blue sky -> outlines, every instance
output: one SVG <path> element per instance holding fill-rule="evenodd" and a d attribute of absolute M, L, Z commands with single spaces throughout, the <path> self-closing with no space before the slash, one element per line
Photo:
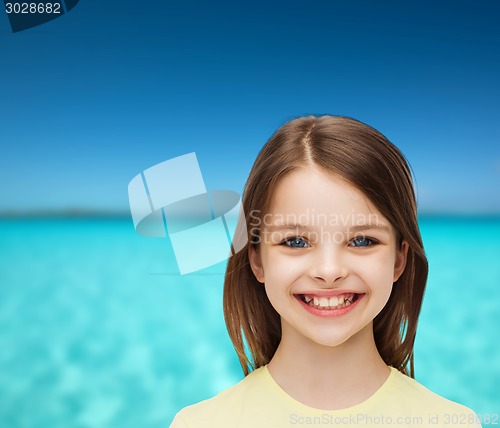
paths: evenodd
<path fill-rule="evenodd" d="M 500 3 L 493 1 L 464 2 L 458 1 L 413 2 L 383 1 L 315 1 L 189 2 L 151 1 L 137 2 L 82 0 L 70 13 L 47 24 L 17 33 L 11 33 L 6 13 L 0 13 L 0 126 L 0 211 L 11 210 L 86 208 L 128 210 L 127 183 L 140 171 L 172 157 L 196 151 L 208 189 L 241 190 L 254 158 L 271 133 L 289 118 L 309 113 L 350 115 L 379 129 L 404 151 L 416 174 L 420 209 L 429 212 L 500 212 L 500 82 Z"/>

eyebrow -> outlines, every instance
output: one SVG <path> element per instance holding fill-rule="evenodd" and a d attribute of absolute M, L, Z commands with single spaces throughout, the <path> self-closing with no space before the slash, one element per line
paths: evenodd
<path fill-rule="evenodd" d="M 275 225 L 264 226 L 266 230 L 272 232 L 277 231 L 296 230 L 311 231 L 314 229 L 306 225 L 291 223 Z M 390 228 L 388 225 L 380 223 L 376 224 L 369 223 L 371 224 L 356 225 L 348 228 L 350 233 L 357 232 L 367 230 L 378 230 L 378 231 L 390 233 Z"/>
<path fill-rule="evenodd" d="M 293 224 L 287 223 L 289 224 L 271 225 L 267 225 L 263 228 L 270 231 L 291 230 L 297 230 L 295 229 L 306 230 L 308 231 L 312 229 L 311 228 L 305 225 L 297 224 Z"/>
<path fill-rule="evenodd" d="M 366 230 L 377 230 L 386 232 L 390 233 L 390 228 L 387 224 L 369 224 L 353 226 L 354 227 L 349 228 L 349 231 L 354 232 Z"/>

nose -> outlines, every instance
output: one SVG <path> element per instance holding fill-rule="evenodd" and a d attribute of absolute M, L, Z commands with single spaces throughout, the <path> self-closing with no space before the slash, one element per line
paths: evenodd
<path fill-rule="evenodd" d="M 341 249 L 331 245 L 324 245 L 315 249 L 312 255 L 311 253 L 310 275 L 314 280 L 320 283 L 324 286 L 332 286 L 337 282 L 346 277 L 348 273 L 348 268 Z"/>

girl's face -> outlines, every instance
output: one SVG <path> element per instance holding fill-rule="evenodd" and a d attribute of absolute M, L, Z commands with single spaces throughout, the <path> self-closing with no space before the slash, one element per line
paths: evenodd
<path fill-rule="evenodd" d="M 257 250 L 250 251 L 250 263 L 256 278 L 264 284 L 268 298 L 281 317 L 283 338 L 291 334 L 328 346 L 339 346 L 364 330 L 373 328 L 372 321 L 388 301 L 394 283 L 404 270 L 408 245 L 405 240 L 398 250 L 395 230 L 388 221 L 361 192 L 340 177 L 330 175 L 317 167 L 309 166 L 295 170 L 280 182 L 260 226 L 260 244 Z"/>

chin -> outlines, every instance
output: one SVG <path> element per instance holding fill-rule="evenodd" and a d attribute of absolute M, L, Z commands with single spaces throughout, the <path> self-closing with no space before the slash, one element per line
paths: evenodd
<path fill-rule="evenodd" d="M 308 335 L 307 338 L 314 344 L 322 346 L 331 348 L 340 346 L 344 344 L 349 341 L 352 336 L 340 335 L 319 335 Z"/>
<path fill-rule="evenodd" d="M 371 324 L 370 324 L 358 330 L 352 331 L 332 332 L 332 326 L 324 331 L 316 331 L 312 334 L 304 334 L 310 341 L 318 345 L 329 347 L 337 347 L 348 343 L 353 342 L 358 338 L 365 332 L 372 328 Z"/>

